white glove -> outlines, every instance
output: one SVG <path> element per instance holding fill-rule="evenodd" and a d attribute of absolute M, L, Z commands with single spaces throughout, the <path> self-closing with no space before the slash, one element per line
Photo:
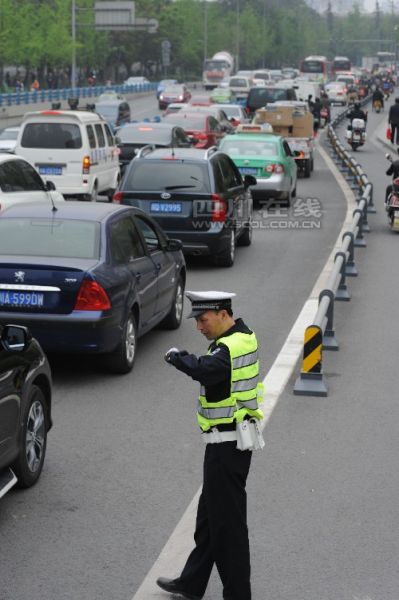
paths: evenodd
<path fill-rule="evenodd" d="M 178 348 L 174 347 L 172 347 L 165 353 L 164 357 L 165 361 L 169 363 L 170 365 L 169 356 L 170 354 L 175 352 L 179 352 Z"/>

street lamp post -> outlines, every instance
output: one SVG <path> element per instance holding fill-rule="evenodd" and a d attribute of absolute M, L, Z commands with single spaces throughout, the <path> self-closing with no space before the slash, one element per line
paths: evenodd
<path fill-rule="evenodd" d="M 205 62 L 208 57 L 208 8 L 208 4 L 207 0 L 204 0 L 204 64 L 206 63 Z"/>
<path fill-rule="evenodd" d="M 236 0 L 236 69 L 238 72 L 239 68 L 239 64 L 240 44 L 240 9 L 239 0 Z"/>
<path fill-rule="evenodd" d="M 76 86 L 76 0 L 72 0 L 71 11 L 72 9 L 71 20 L 72 46 L 72 55 L 71 76 L 71 89 L 74 90 Z"/>

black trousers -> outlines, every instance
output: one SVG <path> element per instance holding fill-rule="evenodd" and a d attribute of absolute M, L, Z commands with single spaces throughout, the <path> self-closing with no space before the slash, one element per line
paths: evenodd
<path fill-rule="evenodd" d="M 228 600 L 251 600 L 250 571 L 250 558 L 247 519 L 246 481 L 250 466 L 252 452 L 236 450 L 236 442 L 225 442 L 216 444 L 207 444 L 205 452 L 203 472 L 203 486 L 198 506 L 194 538 L 195 545 L 178 580 L 181 585 L 181 589 L 190 594 L 202 597 L 205 593 L 214 563 L 215 563 L 223 584 L 223 599 Z"/>
<path fill-rule="evenodd" d="M 390 123 L 391 131 L 391 142 L 393 145 L 396 141 L 396 144 L 399 144 L 399 124 Z"/>

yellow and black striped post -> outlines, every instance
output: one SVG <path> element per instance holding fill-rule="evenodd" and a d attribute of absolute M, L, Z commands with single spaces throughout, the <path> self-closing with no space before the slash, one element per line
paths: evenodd
<path fill-rule="evenodd" d="M 319 326 L 312 325 L 307 327 L 305 331 L 304 341 L 303 358 L 302 372 L 307 373 L 321 373 L 322 367 L 322 332 Z"/>
<path fill-rule="evenodd" d="M 306 328 L 304 338 L 303 357 L 301 373 L 294 386 L 294 395 L 327 396 L 327 389 L 323 380 L 322 363 L 322 356 L 323 334 L 321 328 L 316 325 L 312 325 Z"/>

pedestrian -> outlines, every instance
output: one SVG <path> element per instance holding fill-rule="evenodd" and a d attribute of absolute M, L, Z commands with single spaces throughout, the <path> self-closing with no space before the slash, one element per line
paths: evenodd
<path fill-rule="evenodd" d="M 394 143 L 399 144 L 399 98 L 395 98 L 395 104 L 390 107 L 388 118 L 388 122 L 391 128 L 391 143 L 394 144 Z"/>
<path fill-rule="evenodd" d="M 228 600 L 251 600 L 250 569 L 250 555 L 247 522 L 246 497 L 246 481 L 250 466 L 253 449 L 263 448 L 264 442 L 258 425 L 263 416 L 260 406 L 262 399 L 262 384 L 258 382 L 259 374 L 258 346 L 255 333 L 239 318 L 233 319 L 232 302 L 235 293 L 217 292 L 186 292 L 192 304 L 190 317 L 196 318 L 196 329 L 211 341 L 207 355 L 198 357 L 172 347 L 165 355 L 166 361 L 201 384 L 197 415 L 202 438 L 206 445 L 204 460 L 202 493 L 199 499 L 194 537 L 195 545 L 180 575 L 173 579 L 158 577 L 157 584 L 165 591 L 181 595 L 188 600 L 200 600 L 204 595 L 215 563 L 223 584 L 223 599 Z"/>

